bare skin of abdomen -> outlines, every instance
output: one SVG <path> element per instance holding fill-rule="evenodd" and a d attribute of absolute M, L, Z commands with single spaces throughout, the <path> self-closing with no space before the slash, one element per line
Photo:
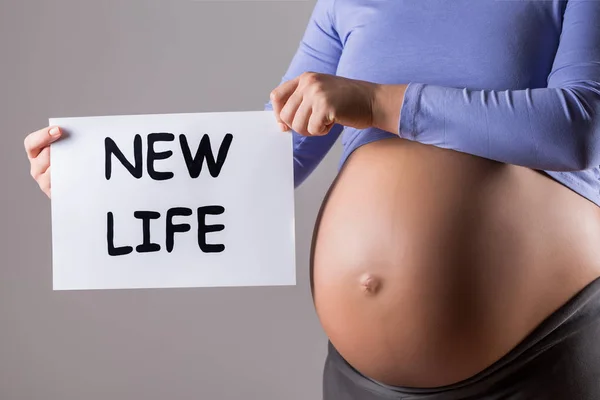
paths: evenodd
<path fill-rule="evenodd" d="M 357 370 L 371 378 L 390 385 L 428 387 L 448 385 L 468 378 L 495 362 L 513 348 L 549 315 L 600 274 L 600 208 L 541 172 L 400 139 L 386 139 L 362 146 L 352 153 L 325 198 L 315 229 L 311 259 L 311 281 L 316 311 L 325 332 L 340 354 Z"/>

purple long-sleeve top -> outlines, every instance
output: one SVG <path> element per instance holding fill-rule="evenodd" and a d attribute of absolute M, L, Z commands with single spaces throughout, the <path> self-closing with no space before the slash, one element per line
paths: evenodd
<path fill-rule="evenodd" d="M 307 71 L 319 72 L 384 84 L 408 84 L 401 110 L 398 135 L 402 138 L 499 161 L 544 171 L 554 179 L 600 206 L 600 0 L 342 0 L 318 0 L 298 49 L 282 80 L 289 80 Z M 357 129 L 335 125 L 327 136 L 305 137 L 293 132 L 295 185 L 300 185 L 316 167 L 341 134 L 343 149 L 340 168 L 354 149 L 367 143 L 397 135 L 374 128 Z"/>

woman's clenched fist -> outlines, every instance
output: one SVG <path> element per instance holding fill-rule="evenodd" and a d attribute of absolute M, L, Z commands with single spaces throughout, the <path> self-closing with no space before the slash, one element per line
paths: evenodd
<path fill-rule="evenodd" d="M 325 74 L 306 72 L 296 78 L 283 83 L 271 92 L 271 102 L 277 120 L 284 131 L 291 129 L 304 136 L 318 136 L 327 134 L 335 123 L 360 129 L 366 128 L 374 125 L 374 106 L 379 85 L 373 83 Z"/>

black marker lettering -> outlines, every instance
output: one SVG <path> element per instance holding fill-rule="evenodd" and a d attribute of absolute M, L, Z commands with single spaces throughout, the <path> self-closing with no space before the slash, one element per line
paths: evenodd
<path fill-rule="evenodd" d="M 219 149 L 216 161 L 215 161 L 210 142 L 210 137 L 204 134 L 200 142 L 198 148 L 194 157 L 192 157 L 190 148 L 185 135 L 180 135 L 179 137 L 181 149 L 191 178 L 197 178 L 201 172 L 204 159 L 206 158 L 209 171 L 212 177 L 218 177 L 228 154 L 228 151 L 232 142 L 233 134 L 227 133 L 224 138 Z"/>
<path fill-rule="evenodd" d="M 160 213 L 151 211 L 134 211 L 134 217 L 142 220 L 143 226 L 142 225 L 143 233 L 143 242 L 135 248 L 138 253 L 158 252 L 161 248 L 160 245 L 156 243 L 152 243 L 150 240 L 150 220 L 160 218 Z"/>
<path fill-rule="evenodd" d="M 135 135 L 134 140 L 134 160 L 135 166 L 128 161 L 116 144 L 110 137 L 105 137 L 105 176 L 108 181 L 111 177 L 112 171 L 111 159 L 112 160 L 111 154 L 114 154 L 121 163 L 131 174 L 133 176 L 138 179 L 142 177 L 143 168 L 142 161 L 142 144 L 140 135 Z"/>
<path fill-rule="evenodd" d="M 179 207 L 177 208 L 172 208 L 167 211 L 166 232 L 166 246 L 169 253 L 173 250 L 174 244 L 174 236 L 175 232 L 188 232 L 191 228 L 189 224 L 173 224 L 173 216 L 188 216 L 192 215 L 192 210 L 188 208 Z"/>
<path fill-rule="evenodd" d="M 212 225 L 206 225 L 206 214 L 218 215 L 224 212 L 224 207 L 217 205 L 198 207 L 198 243 L 201 250 L 206 253 L 216 253 L 223 252 L 226 247 L 222 244 L 207 244 L 206 239 L 206 234 L 210 232 L 216 232 L 224 230 L 224 225 L 220 224 Z"/>
<path fill-rule="evenodd" d="M 108 254 L 111 256 L 117 256 L 129 254 L 134 250 L 131 246 L 114 247 L 114 220 L 112 212 L 107 212 L 107 232 Z"/>
<path fill-rule="evenodd" d="M 160 181 L 170 179 L 175 175 L 171 172 L 159 172 L 154 169 L 154 161 L 168 158 L 174 153 L 170 150 L 159 152 L 155 152 L 154 147 L 154 142 L 165 141 L 174 141 L 174 135 L 170 133 L 152 133 L 148 135 L 147 165 L 148 173 L 152 179 Z"/>

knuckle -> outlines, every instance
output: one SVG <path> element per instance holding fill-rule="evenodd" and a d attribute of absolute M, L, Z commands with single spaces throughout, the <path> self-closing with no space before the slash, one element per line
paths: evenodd
<path fill-rule="evenodd" d="M 303 123 L 299 121 L 293 121 L 292 126 L 292 128 L 293 130 L 301 135 L 307 135 L 308 133 Z"/>
<path fill-rule="evenodd" d="M 280 113 L 280 119 L 287 124 L 288 124 L 288 126 L 292 123 L 290 111 L 286 108 L 284 108 Z"/>
<path fill-rule="evenodd" d="M 314 72 L 304 72 L 302 75 L 302 80 L 307 84 L 311 84 L 311 85 L 319 81 L 319 74 Z"/>
<path fill-rule="evenodd" d="M 280 101 L 282 96 L 280 91 L 279 89 L 275 89 L 271 91 L 270 96 L 271 101 L 276 102 Z"/>
<path fill-rule="evenodd" d="M 327 97 L 325 89 L 322 84 L 318 83 L 318 84 L 313 85 L 311 89 L 311 95 L 312 95 L 314 99 L 313 101 L 316 106 L 323 107 L 327 106 L 328 102 L 328 97 Z"/>

